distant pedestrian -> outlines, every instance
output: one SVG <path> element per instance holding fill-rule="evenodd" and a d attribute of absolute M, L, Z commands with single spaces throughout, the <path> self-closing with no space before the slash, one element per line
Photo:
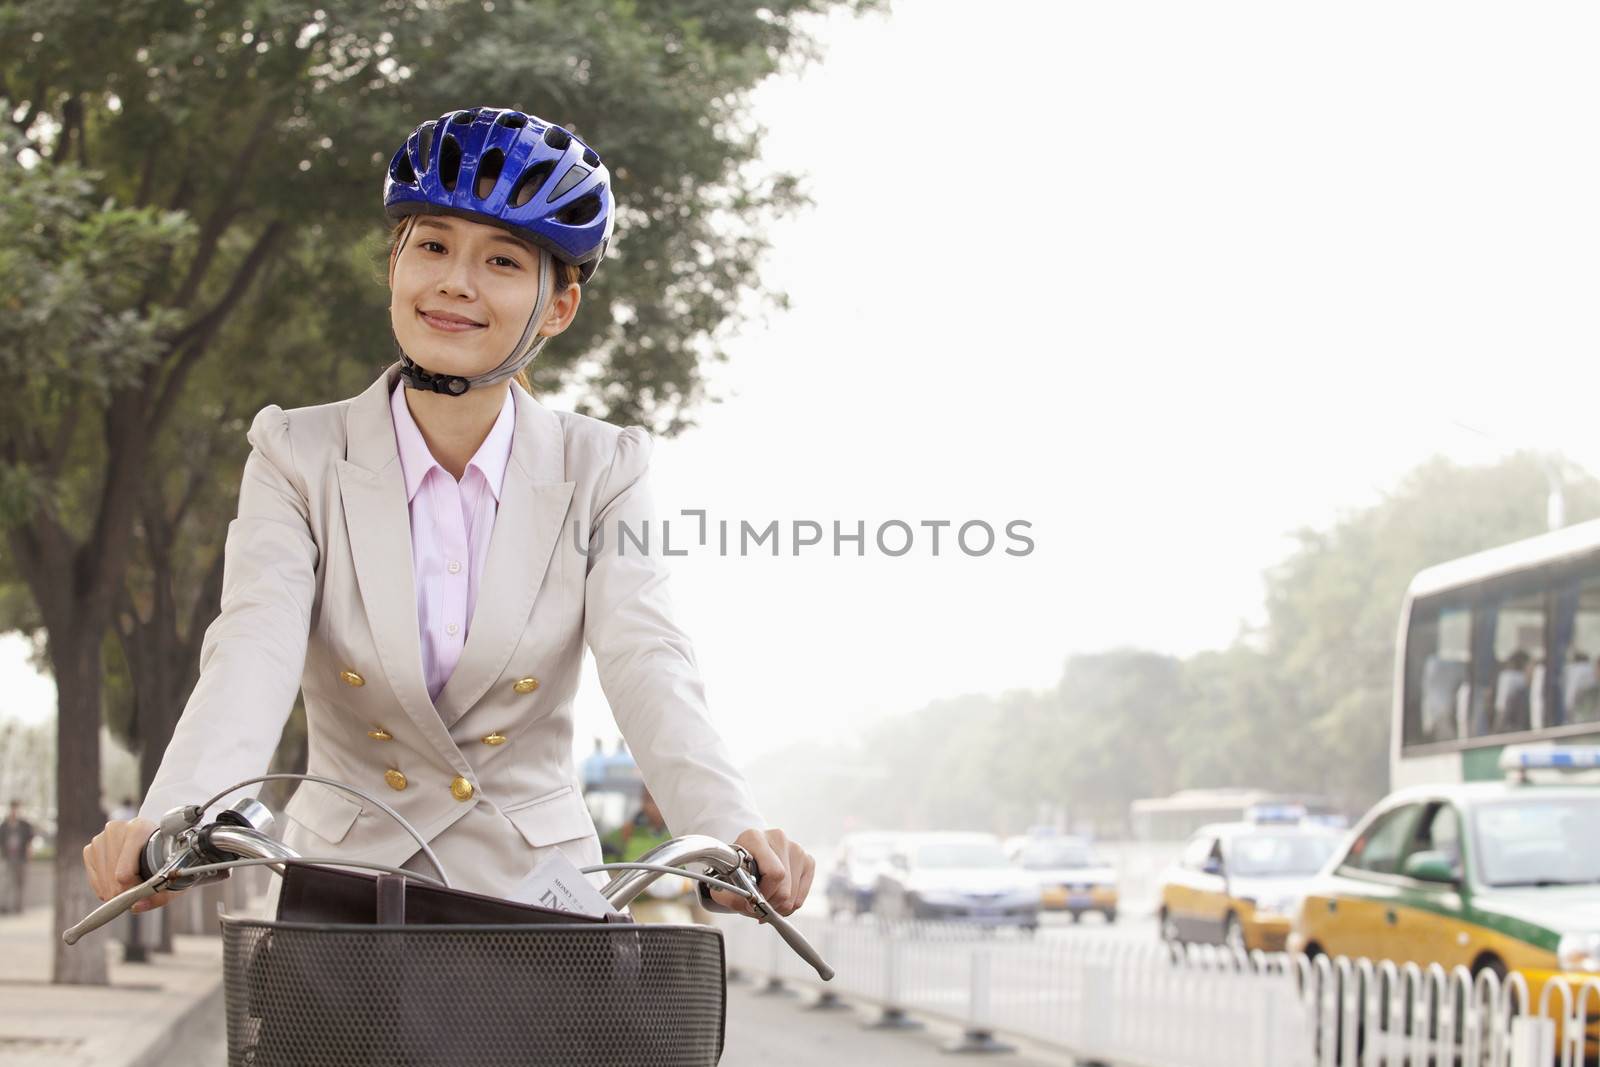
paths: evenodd
<path fill-rule="evenodd" d="M 22 818 L 19 800 L 11 799 L 7 816 L 0 824 L 0 855 L 4 859 L 3 912 L 19 913 L 23 908 L 26 876 L 30 844 L 35 832 L 31 824 Z"/>

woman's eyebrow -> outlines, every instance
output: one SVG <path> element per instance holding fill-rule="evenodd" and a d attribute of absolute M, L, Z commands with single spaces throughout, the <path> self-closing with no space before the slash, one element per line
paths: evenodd
<path fill-rule="evenodd" d="M 492 236 L 489 240 L 511 244 L 536 259 L 539 253 L 531 244 L 510 234 L 503 233 Z M 428 218 L 422 218 L 415 224 L 419 227 L 426 227 L 448 233 L 454 233 L 453 228 L 446 223 L 439 220 Z"/>
<path fill-rule="evenodd" d="M 525 241 L 508 234 L 493 236 L 490 240 L 514 245 L 531 256 L 537 257 L 537 252 L 529 243 Z"/>

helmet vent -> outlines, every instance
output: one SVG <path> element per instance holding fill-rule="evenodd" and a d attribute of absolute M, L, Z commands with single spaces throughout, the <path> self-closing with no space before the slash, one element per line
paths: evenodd
<path fill-rule="evenodd" d="M 447 190 L 454 191 L 458 179 L 462 155 L 460 147 L 454 137 L 446 135 L 442 138 L 439 148 L 438 173 L 441 185 Z"/>
<path fill-rule="evenodd" d="M 422 172 L 427 172 L 431 167 L 431 151 L 436 123 L 430 122 L 422 125 L 419 129 L 419 156 Z"/>
<path fill-rule="evenodd" d="M 601 202 L 598 196 L 592 193 L 579 199 L 556 214 L 555 219 L 564 225 L 579 226 L 589 223 L 601 212 Z"/>
<path fill-rule="evenodd" d="M 475 194 L 479 200 L 487 199 L 499 178 L 504 163 L 504 154 L 499 148 L 488 150 L 482 158 L 476 171 Z"/>
<path fill-rule="evenodd" d="M 597 154 L 590 148 L 585 147 L 583 154 L 583 159 L 586 164 L 592 168 L 598 168 L 600 164 L 600 160 Z"/>
<path fill-rule="evenodd" d="M 402 184 L 413 185 L 417 184 L 417 178 L 409 156 L 409 151 L 403 147 L 393 160 L 390 172 L 392 180 Z"/>
<path fill-rule="evenodd" d="M 509 205 L 514 208 L 520 208 L 526 206 L 548 179 L 554 168 L 554 161 L 544 160 L 525 170 L 511 194 Z"/>
<path fill-rule="evenodd" d="M 543 135 L 543 139 L 546 145 L 558 151 L 564 151 L 571 142 L 571 135 L 565 130 L 560 127 L 552 125 L 546 128 Z"/>
<path fill-rule="evenodd" d="M 472 121 L 474 116 L 472 111 L 463 110 L 455 113 L 452 119 L 452 123 L 458 125 L 469 125 Z"/>
<path fill-rule="evenodd" d="M 500 114 L 497 120 L 498 125 L 510 128 L 522 128 L 526 126 L 527 122 L 526 116 L 514 111 L 508 111 Z"/>
<path fill-rule="evenodd" d="M 549 195 L 546 202 L 553 202 L 568 193 L 592 173 L 588 168 L 574 163 L 563 176 L 557 186 Z"/>

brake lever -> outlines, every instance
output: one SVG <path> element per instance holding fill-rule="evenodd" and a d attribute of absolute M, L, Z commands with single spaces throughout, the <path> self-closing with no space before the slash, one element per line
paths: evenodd
<path fill-rule="evenodd" d="M 75 945 L 83 936 L 105 925 L 137 903 L 167 889 L 183 860 L 190 855 L 190 850 L 186 849 L 172 855 L 155 874 L 148 879 L 107 900 L 79 922 L 62 933 L 63 943 L 69 946 Z"/>
<path fill-rule="evenodd" d="M 758 888 L 759 868 L 753 856 L 741 846 L 735 845 L 735 849 L 742 857 L 741 864 L 722 878 L 739 886 L 749 894 L 747 898 L 759 921 L 767 923 L 777 932 L 796 954 L 815 970 L 823 981 L 830 981 L 836 973 L 797 929 L 767 901 Z M 710 901 L 718 911 L 733 912 L 737 910 L 709 900 L 710 887 L 699 882 L 702 904 Z"/>

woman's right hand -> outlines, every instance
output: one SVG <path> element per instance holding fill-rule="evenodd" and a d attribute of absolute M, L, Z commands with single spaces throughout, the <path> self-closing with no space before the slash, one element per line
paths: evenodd
<path fill-rule="evenodd" d="M 140 854 L 151 836 L 159 829 L 158 824 L 148 819 L 136 818 L 132 820 L 108 822 L 83 850 L 83 857 L 91 887 L 101 901 L 106 901 L 143 881 L 139 874 Z M 133 905 L 132 912 L 143 912 L 165 905 L 177 894 L 165 890 Z"/>

